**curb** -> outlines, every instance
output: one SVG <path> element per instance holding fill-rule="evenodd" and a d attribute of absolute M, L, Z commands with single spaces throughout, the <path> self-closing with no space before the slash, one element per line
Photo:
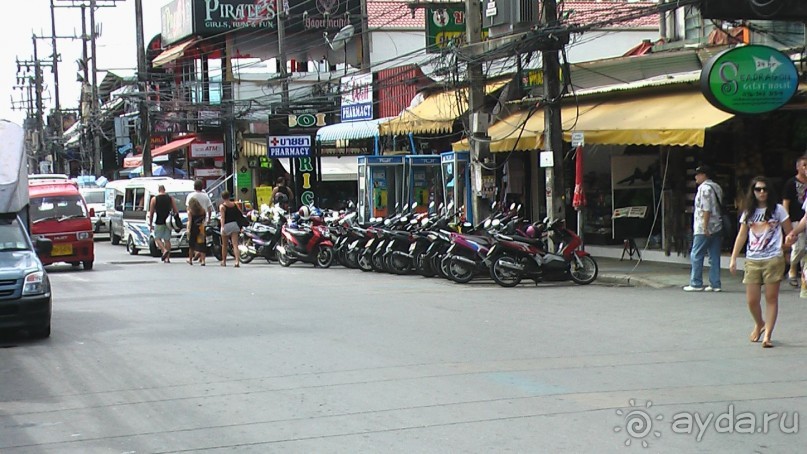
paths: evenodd
<path fill-rule="evenodd" d="M 600 273 L 597 280 L 601 283 L 619 286 L 661 289 L 674 287 L 674 285 L 659 282 L 649 279 L 637 276 L 632 276 L 628 274 L 604 273 Z"/>

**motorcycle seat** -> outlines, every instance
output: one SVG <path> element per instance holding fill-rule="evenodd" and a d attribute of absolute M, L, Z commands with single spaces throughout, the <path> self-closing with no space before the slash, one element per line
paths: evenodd
<path fill-rule="evenodd" d="M 491 238 L 484 236 L 474 235 L 462 234 L 461 236 L 466 239 L 483 245 L 489 245 L 493 243 L 493 241 Z"/>
<path fill-rule="evenodd" d="M 514 235 L 510 237 L 515 241 L 525 243 L 536 246 L 542 247 L 544 242 L 540 239 L 536 239 L 523 236 L 515 235 Z"/>

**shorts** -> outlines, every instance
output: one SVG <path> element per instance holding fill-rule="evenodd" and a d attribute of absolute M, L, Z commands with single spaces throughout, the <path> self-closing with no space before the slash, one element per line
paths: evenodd
<path fill-rule="evenodd" d="M 240 227 L 238 223 L 236 222 L 230 222 L 225 224 L 224 225 L 222 231 L 222 235 L 228 236 L 240 232 Z"/>
<path fill-rule="evenodd" d="M 153 234 L 155 239 L 164 240 L 171 240 L 171 229 L 167 225 L 163 224 L 158 224 L 154 226 Z"/>
<path fill-rule="evenodd" d="M 743 284 L 775 284 L 782 281 L 785 273 L 785 260 L 783 256 L 780 256 L 763 260 L 745 260 L 745 271 L 743 280 Z"/>

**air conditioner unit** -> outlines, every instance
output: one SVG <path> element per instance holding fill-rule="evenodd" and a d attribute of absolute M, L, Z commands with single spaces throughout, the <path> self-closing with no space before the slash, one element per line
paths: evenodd
<path fill-rule="evenodd" d="M 489 37 L 495 37 L 506 36 L 512 34 L 527 31 L 537 24 L 538 16 L 538 2 L 535 0 L 485 0 L 483 10 L 483 22 L 484 26 L 489 28 Z"/>
<path fill-rule="evenodd" d="M 807 21 L 807 3 L 803 0 L 702 0 L 701 13 L 704 18 L 734 20 L 742 19 Z"/>

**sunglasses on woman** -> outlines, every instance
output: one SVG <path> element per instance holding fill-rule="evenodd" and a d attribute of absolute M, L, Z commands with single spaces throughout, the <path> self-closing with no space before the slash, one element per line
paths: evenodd
<path fill-rule="evenodd" d="M 768 191 L 766 187 L 754 187 L 754 191 L 757 192 L 766 192 Z"/>

